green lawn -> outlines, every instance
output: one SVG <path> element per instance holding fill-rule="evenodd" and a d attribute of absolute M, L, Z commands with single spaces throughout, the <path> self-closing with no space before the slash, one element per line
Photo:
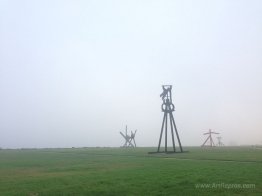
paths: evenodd
<path fill-rule="evenodd" d="M 147 152 L 157 150 L 154 148 L 138 148 L 134 149 L 114 148 L 88 148 L 56 149 L 22 150 L 0 150 L 0 195 L 212 195 L 216 194 L 223 195 L 262 195 L 262 150 L 257 148 L 247 147 L 231 147 L 211 148 L 189 147 L 185 149 L 190 151 L 186 153 L 166 154 L 148 154 Z M 251 184 L 249 188 L 242 188 L 246 184 Z M 195 186 L 206 186 L 198 188 Z"/>

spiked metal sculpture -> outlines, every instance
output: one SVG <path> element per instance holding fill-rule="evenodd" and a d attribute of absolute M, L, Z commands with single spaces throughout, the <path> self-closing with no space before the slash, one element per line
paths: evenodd
<path fill-rule="evenodd" d="M 217 137 L 218 141 L 218 146 L 224 146 L 224 145 L 221 140 L 222 140 L 222 137 Z"/>
<path fill-rule="evenodd" d="M 163 85 L 162 87 L 163 91 L 161 95 L 159 96 L 161 97 L 163 102 L 162 105 L 162 112 L 164 112 L 164 116 L 163 119 L 162 124 L 159 141 L 157 152 L 160 152 L 161 141 L 164 129 L 165 129 L 165 147 L 164 151 L 165 153 L 170 152 L 168 153 L 176 152 L 175 144 L 174 131 L 175 129 L 176 136 L 178 143 L 179 147 L 179 151 L 178 152 L 183 152 L 182 146 L 180 140 L 178 133 L 173 115 L 173 111 L 175 110 L 174 104 L 172 102 L 172 85 Z M 167 142 L 168 122 L 168 118 L 170 121 L 170 125 L 172 140 L 172 151 L 168 151 L 167 148 Z"/>
<path fill-rule="evenodd" d="M 202 134 L 204 135 L 208 135 L 207 139 L 205 141 L 201 146 L 204 147 L 204 146 L 213 147 L 215 146 L 215 144 L 212 138 L 212 134 L 218 134 L 220 133 L 212 132 L 211 129 L 209 129 L 209 132 Z"/>
<path fill-rule="evenodd" d="M 137 130 L 135 130 L 134 134 L 131 130 L 131 135 L 130 137 L 127 133 L 127 125 L 126 127 L 125 132 L 125 136 L 121 131 L 120 133 L 123 137 L 125 140 L 125 142 L 123 146 L 121 147 L 136 147 L 135 137 Z"/>

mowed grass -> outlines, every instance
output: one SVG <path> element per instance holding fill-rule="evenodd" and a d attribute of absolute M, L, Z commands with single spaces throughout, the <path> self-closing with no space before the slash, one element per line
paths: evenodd
<path fill-rule="evenodd" d="M 147 152 L 157 150 L 154 148 L 138 148 L 134 149 L 116 148 L 83 148 L 61 149 L 17 150 L 0 150 L 0 195 L 262 195 L 262 149 L 249 147 L 222 147 L 211 148 L 189 147 L 185 149 L 190 151 L 186 153 L 166 154 L 148 154 Z M 226 187 L 232 185 L 254 184 L 251 188 L 240 188 Z M 197 188 L 198 184 L 209 184 L 214 187 L 204 188 Z"/>

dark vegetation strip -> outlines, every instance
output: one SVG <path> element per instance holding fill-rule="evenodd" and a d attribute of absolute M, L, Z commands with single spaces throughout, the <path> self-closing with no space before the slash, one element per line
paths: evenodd
<path fill-rule="evenodd" d="M 168 159 L 187 160 L 192 160 L 207 161 L 213 161 L 228 162 L 232 162 L 247 163 L 262 163 L 262 161 L 248 160 L 238 160 L 222 159 L 202 159 L 198 158 L 200 159 L 196 158 L 185 158 L 169 157 L 162 157 Z"/>
<path fill-rule="evenodd" d="M 107 154 L 99 153 L 90 153 L 80 152 L 82 153 L 76 152 L 78 153 L 70 152 L 55 152 L 56 153 L 73 154 L 82 154 L 90 156 L 105 156 L 126 157 L 130 157 L 147 158 L 160 158 L 169 159 L 184 160 L 188 160 L 205 161 L 213 161 L 226 162 L 230 162 L 247 163 L 262 163 L 262 161 L 250 160 L 241 160 L 223 159 L 216 159 L 196 158 L 188 158 L 168 156 L 163 155 L 163 153 L 160 153 L 158 156 L 156 153 L 156 156 L 148 155 L 149 156 L 140 155 L 136 155 L 118 154 L 113 154 L 105 153 Z M 50 152 L 53 153 L 55 153 L 54 152 Z"/>

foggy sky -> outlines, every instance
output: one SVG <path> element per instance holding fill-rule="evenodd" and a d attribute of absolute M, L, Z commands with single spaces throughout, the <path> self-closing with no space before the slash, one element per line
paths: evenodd
<path fill-rule="evenodd" d="M 262 2 L 258 0 L 191 0 L 137 1 L 133 0 L 121 1 L 47 0 L 43 1 L 25 0 L 0 0 L 0 148 L 43 147 L 119 146 L 124 143 L 118 131 L 124 131 L 126 124 L 130 130 L 137 130 L 136 142 L 138 146 L 157 146 L 163 115 L 161 111 L 161 84 L 173 84 L 173 99 L 176 109 L 174 115 L 182 145 L 201 145 L 205 139 L 203 135 L 209 128 L 220 133 L 223 142 L 227 145 L 262 144 Z"/>

